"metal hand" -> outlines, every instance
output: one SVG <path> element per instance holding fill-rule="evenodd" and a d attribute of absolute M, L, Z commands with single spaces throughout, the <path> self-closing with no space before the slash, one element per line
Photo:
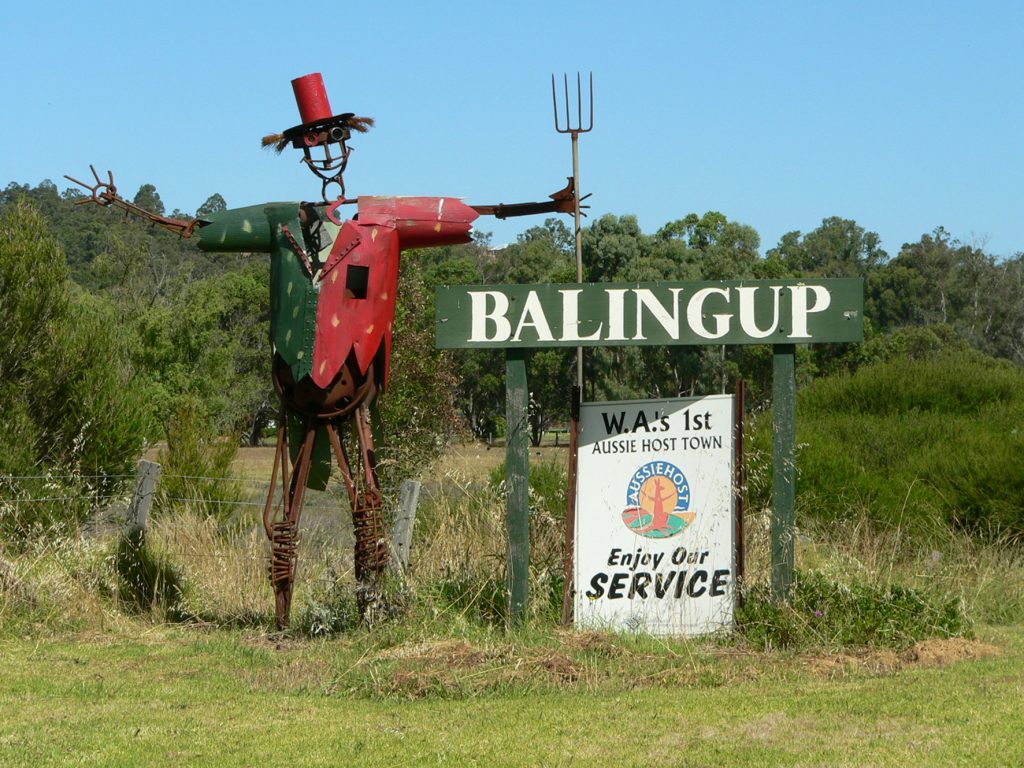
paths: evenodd
<path fill-rule="evenodd" d="M 196 227 L 202 224 L 198 219 L 189 221 L 165 217 L 149 211 L 126 200 L 119 195 L 113 177 L 112 172 L 108 170 L 108 181 L 103 183 L 93 165 L 89 167 L 96 181 L 96 185 L 90 185 L 65 174 L 65 178 L 89 191 L 90 197 L 82 200 L 76 201 L 76 205 L 86 204 L 91 202 L 106 207 L 114 207 L 124 211 L 126 215 L 130 214 L 138 216 L 187 238 L 191 236 Z"/>
<path fill-rule="evenodd" d="M 63 176 L 68 180 L 83 187 L 91 193 L 90 199 L 79 200 L 74 204 L 79 205 L 94 202 L 104 207 L 109 206 L 117 200 L 121 199 L 117 193 L 117 188 L 114 182 L 112 172 L 108 170 L 108 182 L 105 183 L 101 181 L 93 165 L 90 164 L 90 169 L 97 183 L 94 187 L 67 175 Z"/>

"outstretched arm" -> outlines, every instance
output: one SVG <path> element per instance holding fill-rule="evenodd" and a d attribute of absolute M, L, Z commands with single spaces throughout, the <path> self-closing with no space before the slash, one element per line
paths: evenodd
<path fill-rule="evenodd" d="M 104 207 L 111 207 L 123 210 L 127 214 L 131 214 L 148 220 L 157 225 L 174 232 L 185 238 L 190 238 L 196 227 L 203 223 L 198 220 L 185 220 L 166 217 L 146 210 L 126 200 L 120 196 L 114 183 L 112 172 L 108 170 L 108 182 L 102 182 L 94 167 L 90 164 L 90 168 L 96 181 L 96 185 L 90 185 L 65 174 L 65 178 L 89 191 L 91 195 L 88 199 L 80 200 L 75 204 L 85 204 L 93 202 Z"/>
<path fill-rule="evenodd" d="M 566 187 L 550 195 L 548 201 L 510 204 L 484 205 L 476 205 L 470 206 L 481 215 L 493 215 L 497 218 L 502 219 L 513 217 L 546 213 L 575 213 L 576 193 L 573 180 L 570 176 Z M 590 196 L 586 195 L 580 201 Z M 580 206 L 585 209 L 590 206 Z"/>
<path fill-rule="evenodd" d="M 114 182 L 112 172 L 108 171 L 108 182 L 102 182 L 93 165 L 89 165 L 97 184 L 91 185 L 66 175 L 67 179 L 81 186 L 90 192 L 90 197 L 80 200 L 76 204 L 95 203 L 104 207 L 111 207 L 140 218 L 187 238 L 197 235 L 196 244 L 201 250 L 216 252 L 268 252 L 273 246 L 273 238 L 263 205 L 222 211 L 203 218 L 188 220 L 166 217 L 147 210 L 121 197 Z M 298 216 L 298 204 L 293 205 Z"/>

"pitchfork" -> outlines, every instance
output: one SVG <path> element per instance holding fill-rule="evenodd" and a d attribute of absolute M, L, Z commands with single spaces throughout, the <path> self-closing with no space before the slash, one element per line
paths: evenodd
<path fill-rule="evenodd" d="M 590 195 L 580 196 L 578 139 L 580 134 L 591 131 L 593 127 L 594 108 L 593 103 L 593 77 L 591 72 L 588 80 L 589 114 L 585 125 L 583 119 L 582 76 L 577 72 L 576 122 L 571 119 L 572 114 L 568 75 L 563 77 L 565 123 L 563 127 L 560 117 L 559 102 L 555 78 L 552 74 L 552 96 L 556 132 L 571 135 L 573 163 L 573 188 L 575 192 L 575 243 L 577 282 L 583 283 L 581 224 L 581 201 Z M 565 541 L 563 604 L 562 621 L 567 626 L 571 621 L 573 609 L 572 596 L 575 531 L 576 482 L 578 465 L 580 404 L 582 399 L 583 375 L 583 347 L 576 347 L 576 384 L 571 395 L 570 420 L 570 458 Z"/>
<path fill-rule="evenodd" d="M 590 72 L 588 85 L 589 97 L 589 115 L 585 126 L 583 119 L 582 81 L 580 73 L 577 73 L 577 93 L 576 108 L 577 119 L 574 124 L 571 118 L 572 114 L 568 75 L 564 74 L 564 93 L 565 121 L 564 128 L 561 122 L 555 76 L 552 74 L 552 97 L 556 132 L 571 135 L 573 166 L 573 177 L 576 202 L 574 207 L 575 223 L 575 242 L 577 277 L 577 282 L 582 284 L 583 278 L 581 227 L 581 209 L 580 202 L 590 195 L 580 197 L 579 164 L 579 153 L 578 148 L 579 134 L 592 131 L 594 112 L 593 87 L 593 76 Z M 577 386 L 582 387 L 582 353 L 577 353 Z"/>

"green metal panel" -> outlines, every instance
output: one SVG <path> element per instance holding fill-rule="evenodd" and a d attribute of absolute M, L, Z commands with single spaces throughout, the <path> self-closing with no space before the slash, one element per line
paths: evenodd
<path fill-rule="evenodd" d="M 791 596 L 795 562 L 795 499 L 796 467 L 796 400 L 795 347 L 791 345 L 778 345 L 773 348 L 773 505 L 771 523 L 771 572 L 773 597 L 789 602 Z"/>
<path fill-rule="evenodd" d="M 285 226 L 294 238 L 302 238 L 298 204 L 276 204 L 266 207 L 265 214 L 274 235 L 271 265 L 271 338 L 276 352 L 290 365 L 295 382 L 311 373 L 316 332 L 316 318 L 319 293 L 311 282 L 311 278 L 284 230 Z"/>
<path fill-rule="evenodd" d="M 525 351 L 512 349 L 506 353 L 506 470 L 508 551 L 507 566 L 509 597 L 509 617 L 512 624 L 520 624 L 525 620 L 528 608 L 530 548 L 529 527 L 529 469 L 528 420 L 529 392 L 527 383 Z"/>
<path fill-rule="evenodd" d="M 863 281 L 859 279 L 810 279 L 806 280 L 635 283 L 631 284 L 566 284 L 482 286 L 449 286 L 436 288 L 437 347 L 442 348 L 484 347 L 625 346 L 680 344 L 773 344 L 863 341 Z"/>
<path fill-rule="evenodd" d="M 321 426 L 317 430 L 314 441 L 313 456 L 307 487 L 314 490 L 325 490 L 329 480 L 333 463 L 333 455 L 328 435 L 325 428 Z M 305 418 L 290 412 L 286 417 L 288 433 L 288 446 L 293 467 L 305 435 Z"/>
<path fill-rule="evenodd" d="M 199 247 L 205 251 L 220 252 L 271 252 L 274 241 L 265 210 L 267 206 L 260 205 L 223 211 L 204 217 L 208 223 L 196 230 Z"/>

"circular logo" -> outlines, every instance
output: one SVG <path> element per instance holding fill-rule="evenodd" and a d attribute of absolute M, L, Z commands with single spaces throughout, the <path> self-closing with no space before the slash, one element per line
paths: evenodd
<path fill-rule="evenodd" d="M 673 464 L 663 461 L 653 461 L 639 467 L 629 482 L 626 497 L 626 508 L 622 513 L 623 523 L 633 532 L 648 538 L 659 539 L 669 538 L 680 533 L 694 521 L 696 513 L 689 511 L 691 499 L 689 483 L 681 470 Z"/>

